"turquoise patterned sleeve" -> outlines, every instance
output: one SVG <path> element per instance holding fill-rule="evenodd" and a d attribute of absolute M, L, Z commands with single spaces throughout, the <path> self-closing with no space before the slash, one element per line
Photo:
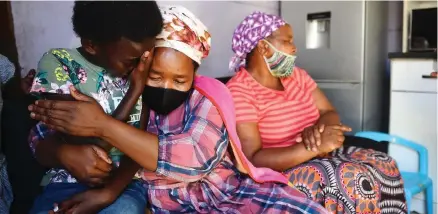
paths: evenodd
<path fill-rule="evenodd" d="M 67 71 L 68 70 L 66 66 L 62 65 L 60 61 L 51 53 L 57 50 L 52 50 L 52 51 L 45 53 L 39 62 L 36 74 L 31 88 L 31 92 L 45 92 L 54 93 L 69 94 L 69 86 L 72 85 L 70 78 Z M 64 56 L 67 58 L 70 56 L 66 55 Z"/>

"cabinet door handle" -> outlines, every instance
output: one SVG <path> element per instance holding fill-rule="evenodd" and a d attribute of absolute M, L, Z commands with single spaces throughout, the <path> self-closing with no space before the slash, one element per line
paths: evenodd
<path fill-rule="evenodd" d="M 422 75 L 422 78 L 425 79 L 438 79 L 438 76 L 428 75 Z"/>
<path fill-rule="evenodd" d="M 438 77 L 438 72 L 437 71 L 433 71 L 435 72 L 432 72 L 428 75 L 422 75 L 422 78 L 427 79 L 437 79 Z"/>

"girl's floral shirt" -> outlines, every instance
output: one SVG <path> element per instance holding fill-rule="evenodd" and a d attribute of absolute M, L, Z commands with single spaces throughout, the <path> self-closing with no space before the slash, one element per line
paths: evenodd
<path fill-rule="evenodd" d="M 93 64 L 85 59 L 76 49 L 53 49 L 44 54 L 38 65 L 38 69 L 33 83 L 31 88 L 31 92 L 46 92 L 64 94 L 69 94 L 69 85 L 73 85 L 82 93 L 94 98 L 102 107 L 107 114 L 111 114 L 117 107 L 126 93 L 129 87 L 129 82 L 124 79 L 111 77 L 109 73 L 102 68 Z M 53 131 L 39 122 L 31 131 L 29 138 L 30 147 L 34 153 L 37 143 Z M 50 182 L 55 182 L 72 183 L 76 181 L 65 169 L 51 169 L 48 174 L 51 175 Z M 141 100 L 139 100 L 128 119 L 128 123 L 137 127 L 139 125 L 141 109 Z M 120 158 L 123 154 L 114 148 L 110 151 L 110 155 L 116 165 L 120 163 Z"/>

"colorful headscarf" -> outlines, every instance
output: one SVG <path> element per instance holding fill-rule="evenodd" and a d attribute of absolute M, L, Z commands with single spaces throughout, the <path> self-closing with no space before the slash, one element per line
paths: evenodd
<path fill-rule="evenodd" d="M 287 23 L 281 18 L 275 15 L 263 13 L 264 12 L 255 12 L 245 17 L 245 18 L 236 29 L 234 32 L 232 40 L 232 49 L 235 54 L 231 59 L 229 65 L 229 69 L 232 71 L 236 71 L 245 64 L 247 54 L 251 52 L 256 46 L 260 40 L 264 39 L 272 34 L 276 30 Z"/>
<path fill-rule="evenodd" d="M 211 37 L 205 26 L 197 17 L 184 7 L 180 6 L 161 6 L 160 10 L 162 14 L 164 23 L 163 30 L 157 37 L 156 47 L 168 47 L 180 51 L 201 65 L 201 59 L 207 57 L 211 48 Z"/>

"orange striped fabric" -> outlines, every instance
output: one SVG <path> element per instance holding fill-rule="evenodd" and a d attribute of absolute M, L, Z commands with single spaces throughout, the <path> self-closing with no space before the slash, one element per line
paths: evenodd
<path fill-rule="evenodd" d="M 304 128 L 314 124 L 319 118 L 319 112 L 313 101 L 311 93 L 317 86 L 314 80 L 309 76 L 305 70 L 295 67 L 291 77 L 283 78 L 281 80 L 285 90 L 279 91 L 267 88 L 258 83 L 248 72 L 246 69 L 242 68 L 227 84 L 235 103 L 237 123 L 253 122 L 258 123 L 260 133 L 264 148 L 289 146 L 295 144 L 297 138 Z"/>

